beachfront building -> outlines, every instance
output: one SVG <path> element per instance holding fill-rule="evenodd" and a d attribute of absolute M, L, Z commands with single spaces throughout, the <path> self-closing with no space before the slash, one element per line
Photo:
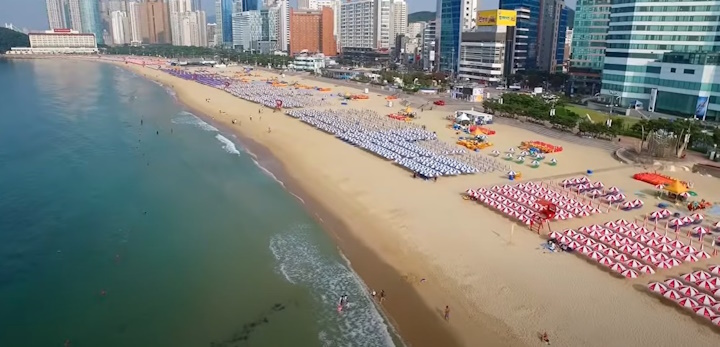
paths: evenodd
<path fill-rule="evenodd" d="M 183 42 L 189 42 L 190 33 L 188 32 L 183 33 L 181 27 L 181 16 L 185 16 L 185 13 L 190 12 L 192 4 L 191 4 L 190 0 L 168 0 L 168 10 L 170 23 L 171 39 L 171 43 L 178 46 L 183 45 L 187 46 L 187 44 L 183 44 Z"/>
<path fill-rule="evenodd" d="M 207 23 L 206 26 L 206 34 L 207 46 L 210 47 L 215 47 L 217 44 L 217 34 L 216 30 L 217 28 L 217 24 L 215 23 Z"/>
<path fill-rule="evenodd" d="M 390 49 L 390 2 L 387 0 L 356 0 L 342 3 L 341 8 L 340 32 L 341 48 Z"/>
<path fill-rule="evenodd" d="M 69 29 L 55 29 L 42 32 L 32 32 L 28 34 L 31 47 L 13 48 L 7 54 L 24 55 L 33 54 L 31 55 L 44 54 L 94 54 L 98 53 L 97 43 L 95 35 L 91 33 L 82 33 Z"/>
<path fill-rule="evenodd" d="M 66 19 L 65 12 L 66 14 L 65 1 L 63 0 L 46 0 L 46 7 L 48 19 L 49 29 L 58 29 L 67 28 Z"/>
<path fill-rule="evenodd" d="M 336 47 L 340 47 L 340 32 L 339 30 L 340 26 L 341 12 L 341 0 L 298 0 L 298 10 L 320 10 L 325 7 L 331 8 L 333 12 L 334 21 L 333 26 L 333 34 L 335 38 L 336 43 Z"/>
<path fill-rule="evenodd" d="M 130 45 L 138 45 L 142 43 L 142 39 L 140 23 L 141 18 L 140 15 L 140 6 L 138 2 L 132 2 L 127 3 L 127 8 L 128 18 L 130 30 Z"/>
<path fill-rule="evenodd" d="M 626 107 L 642 108 L 651 111 L 674 114 L 680 116 L 717 119 L 720 114 L 720 82 L 720 76 L 716 72 L 720 43 L 717 39 L 717 29 L 720 25 L 720 0 L 703 1 L 697 4 L 673 3 L 656 0 L 638 1 L 634 2 L 622 1 L 612 3 L 609 27 L 606 39 L 606 48 L 602 77 L 601 97 L 607 102 Z"/>
<path fill-rule="evenodd" d="M 83 0 L 68 0 L 65 4 L 65 19 L 66 27 L 79 32 L 83 31 L 81 16 L 80 2 Z"/>
<path fill-rule="evenodd" d="M 148 44 L 167 44 L 171 42 L 169 19 L 166 3 L 162 0 L 146 0 L 140 4 L 139 12 L 140 16 L 140 23 L 142 42 Z"/>
<path fill-rule="evenodd" d="M 392 43 L 394 44 L 396 41 L 398 36 L 407 34 L 408 25 L 408 21 L 407 4 L 404 0 L 393 0 L 391 7 L 390 6 L 391 12 L 390 16 L 391 20 L 390 27 L 390 32 L 389 36 Z"/>
<path fill-rule="evenodd" d="M 130 27 L 127 14 L 122 11 L 113 11 L 110 15 L 112 39 L 114 45 L 122 45 L 130 43 Z"/>
<path fill-rule="evenodd" d="M 298 54 L 294 59 L 292 65 L 293 69 L 300 71 L 305 71 L 318 72 L 326 67 L 326 57 L 321 54 L 314 55 L 302 54 Z"/>
<path fill-rule="evenodd" d="M 423 31 L 422 38 L 421 58 L 422 62 L 423 70 L 428 71 L 435 71 L 437 67 L 436 52 L 436 40 L 437 36 L 436 25 L 437 22 L 433 20 L 428 22 Z"/>
<path fill-rule="evenodd" d="M 290 45 L 288 53 L 294 55 L 302 52 L 317 53 L 321 53 L 326 56 L 334 56 L 338 53 L 335 38 L 333 34 L 333 28 L 335 23 L 333 9 L 329 7 L 324 7 L 320 10 L 291 10 L 290 25 Z"/>
<path fill-rule="evenodd" d="M 515 47 L 515 27 L 513 23 L 496 20 L 494 24 L 508 24 L 506 25 L 484 25 L 480 23 L 473 30 L 462 33 L 459 61 L 458 78 L 464 81 L 494 86 L 505 84 L 504 80 L 506 76 L 513 73 L 512 64 Z M 514 11 L 503 10 L 496 13 L 497 18 L 504 16 L 511 18 L 515 17 Z"/>
<path fill-rule="evenodd" d="M 98 44 L 104 43 L 103 36 L 103 27 L 100 14 L 99 3 L 95 0 L 80 0 L 80 15 L 82 26 L 82 33 L 94 33 Z"/>
<path fill-rule="evenodd" d="M 458 56 L 460 48 L 461 32 L 474 28 L 475 24 L 477 9 L 477 0 L 437 0 L 436 19 L 437 26 L 436 35 L 437 54 L 439 58 L 438 70 L 442 72 L 456 74 L 459 66 L 458 61 Z"/>
<path fill-rule="evenodd" d="M 234 33 L 233 25 L 233 17 L 235 13 L 243 11 L 241 7 L 240 11 L 235 10 L 240 6 L 241 2 L 236 5 L 236 0 L 216 0 L 215 5 L 216 12 L 217 36 L 218 36 L 217 45 L 232 47 L 234 44 L 233 31 Z"/>
<path fill-rule="evenodd" d="M 609 28 L 611 0 L 578 0 L 576 10 L 573 29 L 569 66 L 570 84 L 569 90 L 571 94 L 594 95 L 600 91 L 607 32 Z"/>

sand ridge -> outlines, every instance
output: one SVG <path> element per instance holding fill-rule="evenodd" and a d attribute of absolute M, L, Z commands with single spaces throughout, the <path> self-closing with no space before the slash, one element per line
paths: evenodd
<path fill-rule="evenodd" d="M 257 114 L 258 106 L 233 97 L 224 92 L 147 68 L 132 66 L 133 70 L 172 87 L 183 102 L 268 148 L 283 164 L 302 186 L 349 226 L 353 235 L 387 263 L 392 265 L 405 281 L 412 283 L 427 305 L 439 315 L 445 305 L 451 305 L 453 312 L 449 327 L 466 346 L 502 345 L 513 346 L 538 344 L 538 333 L 547 330 L 555 346 L 620 346 L 690 344 L 698 346 L 715 345 L 718 337 L 712 329 L 698 323 L 691 317 L 663 304 L 639 288 L 650 280 L 647 276 L 631 281 L 614 278 L 579 256 L 564 254 L 546 254 L 538 248 L 544 239 L 517 225 L 511 237 L 511 220 L 476 203 L 461 199 L 460 194 L 467 189 L 508 182 L 502 173 L 443 178 L 435 182 L 413 180 L 408 172 L 371 154 L 351 146 L 294 119 L 265 108 L 262 121 L 248 117 Z M 509 126 L 497 124 L 491 127 L 499 133 L 490 137 L 496 148 L 502 152 L 524 140 L 540 140 L 563 146 L 565 151 L 547 158 L 558 158 L 558 167 L 542 166 L 536 170 L 516 163 L 514 170 L 522 172 L 525 180 L 549 177 L 574 177 L 590 169 L 597 171 L 592 178 L 634 193 L 647 189 L 648 185 L 628 178 L 642 168 L 622 165 L 603 150 L 574 145 Z M 438 133 L 440 138 L 450 141 L 457 136 L 444 119 L 449 109 L 437 107 L 420 113 L 417 122 Z M 653 197 L 646 197 L 643 211 L 632 213 L 617 211 L 590 218 L 554 223 L 553 228 L 575 227 L 635 215 L 652 210 Z M 682 172 L 672 172 L 674 176 L 695 182 L 696 190 L 707 196 L 720 196 L 720 187 L 715 179 Z M 372 109 L 381 114 L 391 113 L 383 98 L 371 93 L 370 100 L 351 102 L 352 107 Z M 316 81 L 304 81 L 305 84 L 333 88 L 334 93 L 339 91 L 357 93 L 361 91 Z M 401 335 L 412 331 L 412 321 L 397 321 Z M 383 283 L 374 283 L 361 273 L 371 287 L 380 288 Z M 656 276 L 668 275 L 688 268 L 682 267 Z M 230 124 L 233 119 L 242 120 L 241 127 Z M 240 69 L 229 68 L 221 71 L 230 74 Z M 303 81 L 299 76 L 285 78 L 291 81 Z M 403 307 L 390 307 L 391 314 Z M 426 278 L 428 282 L 420 284 L 417 278 Z"/>

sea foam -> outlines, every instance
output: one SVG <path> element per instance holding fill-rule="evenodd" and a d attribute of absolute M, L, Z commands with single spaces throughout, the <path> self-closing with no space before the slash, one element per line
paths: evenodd
<path fill-rule="evenodd" d="M 178 116 L 170 120 L 174 124 L 188 125 L 192 125 L 200 128 L 206 131 L 217 132 L 218 129 L 207 123 L 195 115 L 187 111 L 183 111 L 179 113 L 178 112 Z"/>
<path fill-rule="evenodd" d="M 309 287 L 320 307 L 320 311 L 317 316 L 320 324 L 323 328 L 318 335 L 318 339 L 323 346 L 348 346 L 359 345 L 373 347 L 389 347 L 394 345 L 389 329 L 369 294 L 369 290 L 355 273 L 346 264 L 322 253 L 313 242 L 310 233 L 310 225 L 298 225 L 284 232 L 275 235 L 271 238 L 269 247 L 277 262 L 276 270 L 289 282 Z M 344 294 L 348 295 L 349 301 L 347 308 L 341 313 L 337 313 L 337 304 L 339 297 Z"/>
<path fill-rule="evenodd" d="M 223 145 L 223 149 L 229 153 L 239 155 L 240 153 L 233 142 L 228 139 L 222 135 L 220 134 L 216 134 L 215 138 L 220 141 Z"/>

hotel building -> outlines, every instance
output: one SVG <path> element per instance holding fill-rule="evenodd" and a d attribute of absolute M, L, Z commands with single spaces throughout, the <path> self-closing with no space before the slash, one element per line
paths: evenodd
<path fill-rule="evenodd" d="M 69 29 L 54 29 L 49 31 L 29 33 L 30 47 L 12 48 L 7 54 L 92 54 L 98 52 L 97 43 L 95 35 L 91 33 L 82 33 Z"/>
<path fill-rule="evenodd" d="M 333 33 L 334 22 L 335 24 L 333 9 L 328 7 L 323 7 L 320 11 L 300 10 L 291 10 L 290 19 L 290 43 L 289 54 L 294 55 L 302 52 L 313 53 L 321 53 L 326 56 L 335 56 L 337 52 L 336 42 Z"/>

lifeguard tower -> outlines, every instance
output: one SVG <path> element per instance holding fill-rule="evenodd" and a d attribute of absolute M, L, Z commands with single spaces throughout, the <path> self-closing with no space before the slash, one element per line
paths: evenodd
<path fill-rule="evenodd" d="M 546 223 L 550 233 L 550 222 L 555 216 L 557 212 L 557 205 L 545 199 L 537 200 L 537 202 L 540 206 L 538 213 L 535 217 L 530 224 L 530 229 L 537 232 L 539 234 L 543 228 Z"/>

